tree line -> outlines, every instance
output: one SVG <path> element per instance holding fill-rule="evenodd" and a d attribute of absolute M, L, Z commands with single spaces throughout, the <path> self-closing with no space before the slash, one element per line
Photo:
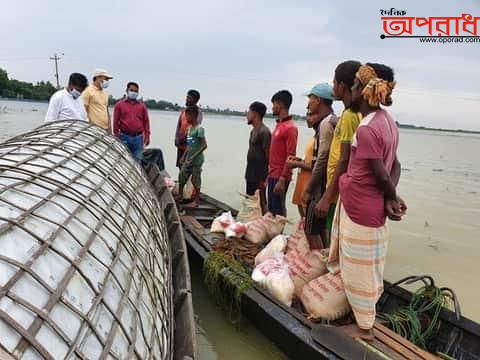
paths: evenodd
<path fill-rule="evenodd" d="M 34 84 L 27 82 L 14 79 L 10 79 L 6 70 L 0 68 L 0 97 L 19 99 L 23 99 L 44 101 L 48 101 L 57 89 L 48 81 L 47 82 L 41 81 Z M 148 99 L 143 101 L 148 108 L 151 109 L 167 111 L 181 111 L 183 107 L 177 103 L 173 103 L 165 100 Z M 213 114 L 237 116 L 245 116 L 246 112 L 227 108 L 225 109 L 215 108 L 208 106 L 202 107 L 202 112 Z M 110 95 L 109 98 L 109 105 L 113 105 L 122 98 L 117 99 Z M 293 115 L 296 120 L 305 119 L 301 116 Z M 266 117 L 273 117 L 273 115 L 267 112 Z"/>
<path fill-rule="evenodd" d="M 14 79 L 10 79 L 7 72 L 3 69 L 0 68 L 0 97 L 24 99 L 28 99 L 45 101 L 49 99 L 56 89 L 49 81 L 46 82 L 42 81 L 35 83 L 35 84 Z"/>

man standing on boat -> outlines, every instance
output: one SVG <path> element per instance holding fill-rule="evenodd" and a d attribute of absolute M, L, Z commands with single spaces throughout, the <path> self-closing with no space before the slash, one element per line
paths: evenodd
<path fill-rule="evenodd" d="M 329 151 L 335 127 L 337 122 L 337 118 L 332 109 L 332 103 L 334 99 L 332 86 L 327 83 L 315 85 L 308 94 L 308 110 L 307 121 L 311 124 L 315 131 L 315 135 L 313 139 L 313 151 L 311 165 L 312 169 L 310 178 L 305 185 L 305 189 L 302 195 L 302 204 L 305 208 L 305 233 L 309 242 L 311 249 L 320 249 L 324 248 L 328 238 L 326 227 L 326 219 L 317 217 L 314 212 L 315 205 L 322 195 L 325 190 L 326 180 L 326 171 Z"/>
<path fill-rule="evenodd" d="M 350 60 L 339 64 L 335 70 L 333 91 L 336 99 L 343 102 L 345 108 L 335 128 L 330 148 L 327 166 L 327 178 L 326 189 L 320 200 L 315 207 L 315 213 L 318 218 L 326 218 L 327 233 L 331 232 L 330 231 L 338 195 L 338 182 L 340 177 L 347 169 L 349 158 L 352 139 L 360 121 L 360 114 L 352 109 L 351 92 L 356 73 L 361 65 L 361 62 Z M 325 246 L 329 247 L 329 238 L 325 244 Z"/>
<path fill-rule="evenodd" d="M 246 116 L 248 125 L 252 125 L 249 141 L 249 147 L 247 155 L 247 165 L 245 174 L 246 184 L 246 194 L 252 196 L 259 189 L 260 202 L 264 213 L 267 205 L 265 192 L 266 186 L 266 182 L 268 174 L 269 154 L 271 138 L 271 134 L 269 128 L 262 122 L 267 109 L 266 105 L 260 102 L 253 102 L 250 106 Z"/>
<path fill-rule="evenodd" d="M 93 76 L 93 83 L 85 89 L 82 95 L 83 100 L 88 118 L 91 123 L 109 131 L 111 130 L 110 119 L 110 115 L 108 109 L 108 94 L 104 91 L 109 85 L 109 80 L 113 78 L 105 69 L 95 69 Z"/>
<path fill-rule="evenodd" d="M 177 155 L 176 166 L 181 169 L 181 165 L 180 161 L 184 154 L 187 147 L 186 138 L 187 131 L 189 126 L 186 115 L 185 109 L 183 109 L 180 114 L 177 124 L 175 136 L 175 145 L 177 148 Z M 200 93 L 196 90 L 192 89 L 188 90 L 185 102 L 186 107 L 192 106 L 196 106 L 200 98 Z M 199 125 L 202 123 L 203 117 L 201 110 L 198 107 L 198 117 L 197 122 Z"/>
<path fill-rule="evenodd" d="M 82 93 L 88 85 L 88 80 L 83 74 L 77 73 L 72 73 L 69 78 L 69 82 L 67 87 L 54 93 L 50 99 L 49 104 L 45 118 L 45 122 L 48 122 L 60 120 L 81 120 L 86 121 L 87 117 L 84 105 L 81 96 Z"/>
<path fill-rule="evenodd" d="M 199 108 L 195 105 L 186 107 L 185 112 L 189 126 L 187 132 L 187 148 L 182 158 L 180 161 L 182 165 L 179 175 L 179 191 L 175 197 L 178 202 L 182 204 L 184 187 L 190 177 L 194 189 L 193 201 L 183 206 L 185 208 L 194 208 L 198 207 L 200 199 L 201 183 L 201 174 L 204 161 L 204 152 L 207 148 L 207 145 L 204 128 L 198 123 Z"/>
<path fill-rule="evenodd" d="M 272 136 L 269 157 L 268 192 L 268 209 L 272 214 L 286 216 L 286 209 L 285 198 L 292 175 L 292 171 L 288 166 L 287 161 L 289 157 L 295 157 L 297 144 L 298 129 L 292 118 L 289 114 L 289 109 L 292 103 L 292 96 L 290 92 L 286 90 L 282 90 L 273 95 L 272 100 L 272 113 L 277 117 L 276 121 L 277 123 Z"/>
<path fill-rule="evenodd" d="M 143 157 L 144 146 L 148 146 L 150 142 L 150 125 L 148 111 L 144 103 L 138 100 L 139 86 L 136 82 L 128 82 L 126 91 L 127 95 L 125 99 L 120 100 L 115 106 L 114 110 L 113 133 L 123 143 L 127 146 L 136 160 L 141 161 Z"/>
<path fill-rule="evenodd" d="M 386 110 L 382 109 L 379 104 L 389 107 L 392 103 L 391 94 L 395 85 L 393 70 L 385 65 L 368 63 L 359 67 L 352 89 L 352 101 L 357 104 L 363 117 L 352 142 L 350 160 L 347 172 L 340 177 L 340 197 L 335 216 L 332 231 L 332 242 L 329 258 L 329 269 L 339 267 L 346 294 L 357 324 L 343 327 L 349 335 L 372 341 L 375 316 L 375 306 L 383 291 L 383 275 L 388 239 L 387 216 L 393 220 L 400 220 L 406 211 L 406 204 L 397 196 L 396 189 L 400 175 L 400 164 L 396 156 L 399 139 L 399 132 L 395 121 Z"/>

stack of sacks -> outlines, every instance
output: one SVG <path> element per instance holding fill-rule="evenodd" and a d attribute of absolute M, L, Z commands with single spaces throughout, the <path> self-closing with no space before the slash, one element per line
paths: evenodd
<path fill-rule="evenodd" d="M 327 258 L 322 250 L 310 250 L 310 247 L 305 235 L 302 224 L 299 224 L 295 233 L 289 236 L 286 251 L 285 259 L 288 265 L 289 265 L 290 275 L 295 285 L 295 294 L 300 295 L 302 289 L 305 284 L 321 275 L 325 274 L 327 270 L 326 264 Z"/>
<path fill-rule="evenodd" d="M 288 266 L 284 259 L 284 255 L 280 252 L 277 252 L 272 255 L 256 266 L 252 274 L 252 279 L 260 285 L 265 288 L 278 300 L 287 306 L 291 306 L 294 293 L 294 285 L 289 275 L 289 271 Z"/>
<path fill-rule="evenodd" d="M 270 213 L 266 213 L 263 217 L 253 221 L 247 223 L 247 231 L 245 235 L 245 238 L 253 243 L 258 244 L 264 243 L 272 239 L 276 236 L 281 234 L 288 220 L 285 217 L 277 215 L 275 216 Z"/>
<path fill-rule="evenodd" d="M 262 217 L 262 208 L 261 208 L 259 191 L 258 189 L 252 197 L 246 194 L 239 194 L 242 196 L 242 200 L 240 210 L 237 215 L 237 221 L 243 223 L 247 223 L 258 219 Z"/>
<path fill-rule="evenodd" d="M 247 229 L 246 225 L 239 222 L 235 221 L 230 211 L 220 215 L 220 216 L 214 219 L 211 226 L 211 232 L 216 233 L 216 232 L 220 233 L 224 233 L 226 237 L 236 237 L 240 238 L 246 233 Z"/>

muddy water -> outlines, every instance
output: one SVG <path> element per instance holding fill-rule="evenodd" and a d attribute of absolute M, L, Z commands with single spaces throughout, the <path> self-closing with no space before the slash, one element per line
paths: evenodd
<path fill-rule="evenodd" d="M 386 271 L 386 279 L 395 280 L 410 274 L 432 274 L 439 284 L 453 288 L 459 297 L 464 315 L 480 322 L 480 310 L 478 282 L 480 271 L 477 262 L 480 255 L 480 155 L 480 136 L 421 131 L 401 130 L 399 155 L 403 168 L 399 192 L 408 203 L 409 209 L 407 217 L 401 223 L 392 223 Z M 217 198 L 235 207 L 239 205 L 238 191 L 244 191 L 243 176 L 249 129 L 242 118 L 206 114 L 204 124 L 208 145 L 203 175 L 203 190 Z M 248 323 L 238 329 L 229 324 L 212 305 L 203 287 L 200 274 L 194 274 L 193 279 L 195 307 L 200 354 L 202 359 L 244 358 L 267 359 L 283 358 L 280 352 Z M 0 140 L 41 124 L 46 108 L 46 104 L 8 102 L 0 101 Z M 172 143 L 178 113 L 151 111 L 152 146 L 162 148 L 168 170 L 175 176 L 175 149 Z M 299 152 L 303 153 L 303 147 L 312 132 L 300 123 Z M 289 206 L 289 217 L 293 220 L 298 219 L 295 207 Z M 293 191 L 292 185 L 289 192 L 289 199 Z M 273 126 L 272 121 L 267 121 L 267 125 Z"/>

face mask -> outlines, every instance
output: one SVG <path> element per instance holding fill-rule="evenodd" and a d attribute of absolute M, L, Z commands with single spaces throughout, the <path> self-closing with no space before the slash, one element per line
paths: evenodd
<path fill-rule="evenodd" d="M 74 89 L 73 88 L 70 92 L 70 93 L 74 100 L 75 98 L 75 100 L 78 99 L 81 95 L 81 94 L 78 90 Z"/>
<path fill-rule="evenodd" d="M 127 95 L 130 100 L 136 100 L 138 96 L 138 92 L 131 91 L 127 91 Z"/>
<path fill-rule="evenodd" d="M 109 81 L 107 80 L 103 80 L 103 81 L 101 85 L 102 89 L 104 89 L 108 88 L 109 85 Z"/>

